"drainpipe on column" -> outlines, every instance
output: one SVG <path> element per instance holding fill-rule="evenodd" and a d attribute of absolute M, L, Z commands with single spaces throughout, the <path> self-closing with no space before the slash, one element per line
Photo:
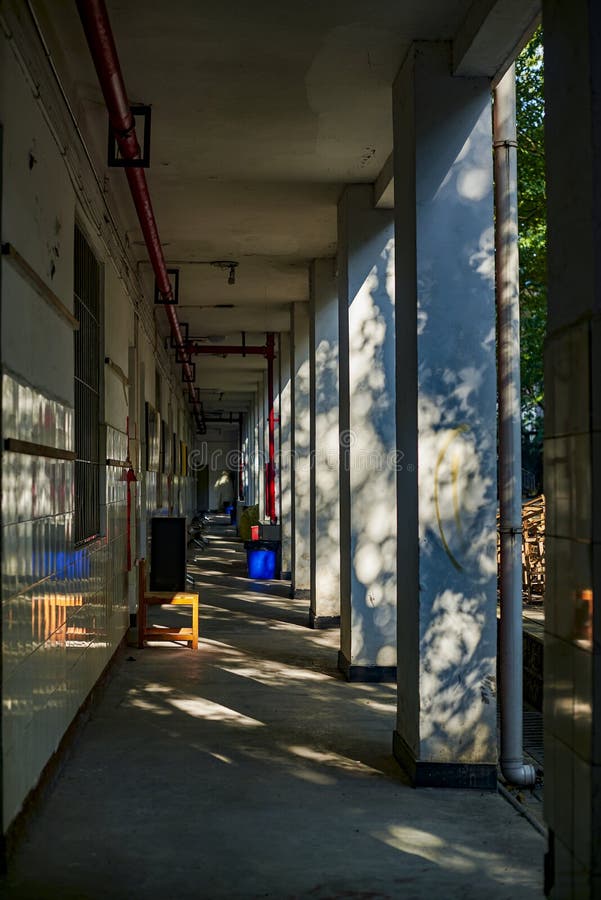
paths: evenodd
<path fill-rule="evenodd" d="M 520 355 L 519 266 L 517 204 L 517 155 L 515 69 L 513 64 L 496 87 L 494 93 L 494 166 L 496 223 L 495 228 L 495 252 L 498 332 L 497 337 L 499 442 L 500 554 L 500 645 L 501 771 L 509 783 L 521 786 L 532 786 L 537 778 L 535 768 L 523 762 L 522 537 Z"/>

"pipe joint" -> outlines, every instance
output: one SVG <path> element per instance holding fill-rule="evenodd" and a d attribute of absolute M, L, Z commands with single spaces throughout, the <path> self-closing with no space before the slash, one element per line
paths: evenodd
<path fill-rule="evenodd" d="M 509 760 L 505 761 L 501 758 L 501 771 L 507 782 L 513 785 L 521 787 L 531 787 L 535 785 L 536 781 L 536 770 L 534 766 L 524 763 L 520 760 Z"/>
<path fill-rule="evenodd" d="M 114 133 L 116 138 L 123 141 L 127 140 L 131 137 L 137 140 L 135 126 L 135 122 L 132 121 L 132 124 L 131 124 L 125 128 L 113 128 Z"/>

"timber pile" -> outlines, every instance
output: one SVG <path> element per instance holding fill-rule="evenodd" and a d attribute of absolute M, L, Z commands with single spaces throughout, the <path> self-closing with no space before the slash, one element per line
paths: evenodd
<path fill-rule="evenodd" d="M 543 494 L 523 504 L 522 513 L 523 538 L 522 545 L 523 590 L 524 598 L 527 602 L 543 602 L 545 590 L 545 499 Z"/>
<path fill-rule="evenodd" d="M 522 523 L 523 533 L 522 546 L 523 598 L 525 602 L 534 603 L 540 603 L 544 602 L 545 584 L 545 500 L 544 495 L 540 495 L 522 504 Z M 497 544 L 499 561 L 499 534 Z"/>

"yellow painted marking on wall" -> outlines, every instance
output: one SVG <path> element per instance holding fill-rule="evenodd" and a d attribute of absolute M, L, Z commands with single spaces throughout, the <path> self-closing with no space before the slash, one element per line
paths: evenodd
<path fill-rule="evenodd" d="M 454 556 L 449 546 L 445 535 L 440 512 L 439 497 L 439 471 L 445 456 L 454 439 L 459 435 L 467 432 L 470 427 L 466 424 L 462 424 L 451 432 L 447 437 L 438 455 L 435 468 L 434 493 L 434 500 L 438 527 L 443 546 L 453 566 L 459 571 L 463 571 L 463 567 Z M 455 518 L 456 523 L 459 522 L 458 528 L 462 531 L 459 516 L 459 502 L 457 486 L 459 471 L 459 464 L 457 458 L 455 458 L 451 471 L 452 484 Z"/>
<path fill-rule="evenodd" d="M 455 453 L 451 466 L 452 488 L 454 514 L 454 518 L 458 533 L 463 543 L 463 529 L 460 514 L 460 504 L 458 486 L 460 463 L 459 455 Z"/>

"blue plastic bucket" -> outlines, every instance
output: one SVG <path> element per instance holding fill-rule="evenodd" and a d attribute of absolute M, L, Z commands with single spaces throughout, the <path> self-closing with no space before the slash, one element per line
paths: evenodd
<path fill-rule="evenodd" d="M 275 578 L 276 566 L 276 551 L 267 549 L 247 549 L 247 556 L 248 574 L 249 578 L 259 580 L 270 580 Z"/>

